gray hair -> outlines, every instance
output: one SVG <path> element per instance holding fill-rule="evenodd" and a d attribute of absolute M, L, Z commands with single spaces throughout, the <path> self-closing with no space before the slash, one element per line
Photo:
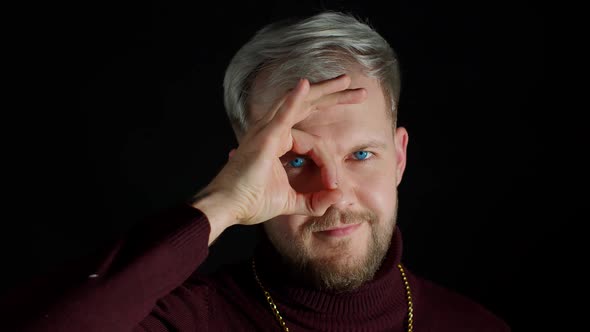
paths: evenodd
<path fill-rule="evenodd" d="M 400 72 L 396 54 L 385 39 L 366 23 L 348 14 L 328 11 L 300 20 L 286 20 L 270 24 L 258 31 L 233 57 L 225 73 L 224 82 L 224 103 L 228 117 L 236 134 L 242 134 L 246 132 L 248 125 L 247 109 L 253 82 L 259 73 L 263 72 L 269 76 L 265 78 L 262 88 L 271 88 L 286 91 L 294 86 L 300 78 L 305 77 L 312 83 L 336 77 L 358 67 L 364 75 L 378 80 L 385 96 L 395 127 L 400 90 Z"/>

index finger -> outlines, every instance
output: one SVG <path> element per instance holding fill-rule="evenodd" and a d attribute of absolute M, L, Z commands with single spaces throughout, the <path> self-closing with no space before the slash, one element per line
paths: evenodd
<path fill-rule="evenodd" d="M 306 97 L 306 101 L 312 103 L 317 100 L 327 95 L 340 91 L 345 90 L 349 87 L 351 83 L 351 79 L 349 75 L 344 74 L 337 77 L 319 82 L 311 84 L 309 93 Z"/>
<path fill-rule="evenodd" d="M 273 116 L 281 128 L 292 128 L 295 124 L 300 122 L 309 116 L 312 112 L 317 110 L 321 107 L 339 104 L 361 103 L 366 96 L 363 89 L 346 89 L 350 86 L 351 80 L 349 76 L 345 74 L 338 77 L 311 85 L 307 79 L 302 79 L 290 93 Z"/>

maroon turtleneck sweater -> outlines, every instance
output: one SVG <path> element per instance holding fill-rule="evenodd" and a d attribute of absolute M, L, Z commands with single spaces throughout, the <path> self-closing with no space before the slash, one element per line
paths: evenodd
<path fill-rule="evenodd" d="M 281 331 L 255 279 L 250 262 L 225 267 L 213 274 L 204 276 L 194 272 L 208 255 L 209 221 L 202 212 L 190 206 L 182 204 L 155 216 L 93 259 L 88 258 L 37 282 L 28 284 L 1 301 L 13 315 L 14 331 L 80 332 L 177 331 L 183 332 L 210 331 Z M 332 294 L 307 288 L 288 278 L 289 273 L 280 267 L 278 254 L 266 239 L 262 241 L 255 254 L 259 277 L 272 296 L 290 331 L 405 331 L 408 311 L 405 288 L 397 264 L 401 261 L 402 245 L 400 230 L 395 230 L 391 246 L 380 269 L 374 279 L 353 292 L 338 294 Z M 406 269 L 414 306 L 414 332 L 435 331 L 510 331 L 505 323 L 481 306 L 464 297 L 418 277 Z"/>

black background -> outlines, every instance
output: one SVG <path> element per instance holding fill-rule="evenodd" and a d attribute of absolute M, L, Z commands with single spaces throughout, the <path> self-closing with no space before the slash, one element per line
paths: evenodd
<path fill-rule="evenodd" d="M 16 112 L 24 126 L 11 146 L 13 172 L 9 177 L 18 216 L 3 235 L 6 288 L 49 269 L 87 254 L 123 233 L 152 213 L 183 200 L 208 183 L 226 161 L 228 151 L 237 145 L 222 105 L 222 74 L 234 53 L 262 26 L 280 18 L 310 15 L 322 9 L 344 10 L 366 19 L 397 51 L 402 69 L 402 90 L 398 122 L 409 131 L 408 164 L 399 191 L 399 224 L 404 237 L 404 263 L 416 273 L 473 298 L 507 321 L 516 330 L 535 330 L 557 321 L 556 301 L 568 279 L 558 273 L 565 262 L 557 248 L 567 247 L 568 227 L 576 217 L 574 211 L 554 208 L 562 198 L 552 179 L 553 137 L 547 99 L 543 12 L 538 6 L 521 1 L 501 2 L 455 2 L 418 0 L 379 2 L 330 1 L 206 3 L 169 1 L 139 2 L 100 2 L 62 6 L 39 16 L 38 24 L 23 27 L 33 36 L 18 43 L 30 50 L 21 57 L 27 74 L 19 78 L 27 84 L 24 112 Z M 234 227 L 224 233 L 201 268 L 206 273 L 219 266 L 248 256 L 257 238 L 248 228 Z"/>

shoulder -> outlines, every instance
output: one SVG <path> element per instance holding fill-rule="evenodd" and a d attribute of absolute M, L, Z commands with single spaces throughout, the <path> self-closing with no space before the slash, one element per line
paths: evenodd
<path fill-rule="evenodd" d="M 482 305 L 467 297 L 433 282 L 410 273 L 409 277 L 415 288 L 415 294 L 413 299 L 415 316 L 417 331 L 420 325 L 432 326 L 423 330 L 434 331 L 456 331 L 505 332 L 511 331 L 509 326 L 501 319 Z"/>

